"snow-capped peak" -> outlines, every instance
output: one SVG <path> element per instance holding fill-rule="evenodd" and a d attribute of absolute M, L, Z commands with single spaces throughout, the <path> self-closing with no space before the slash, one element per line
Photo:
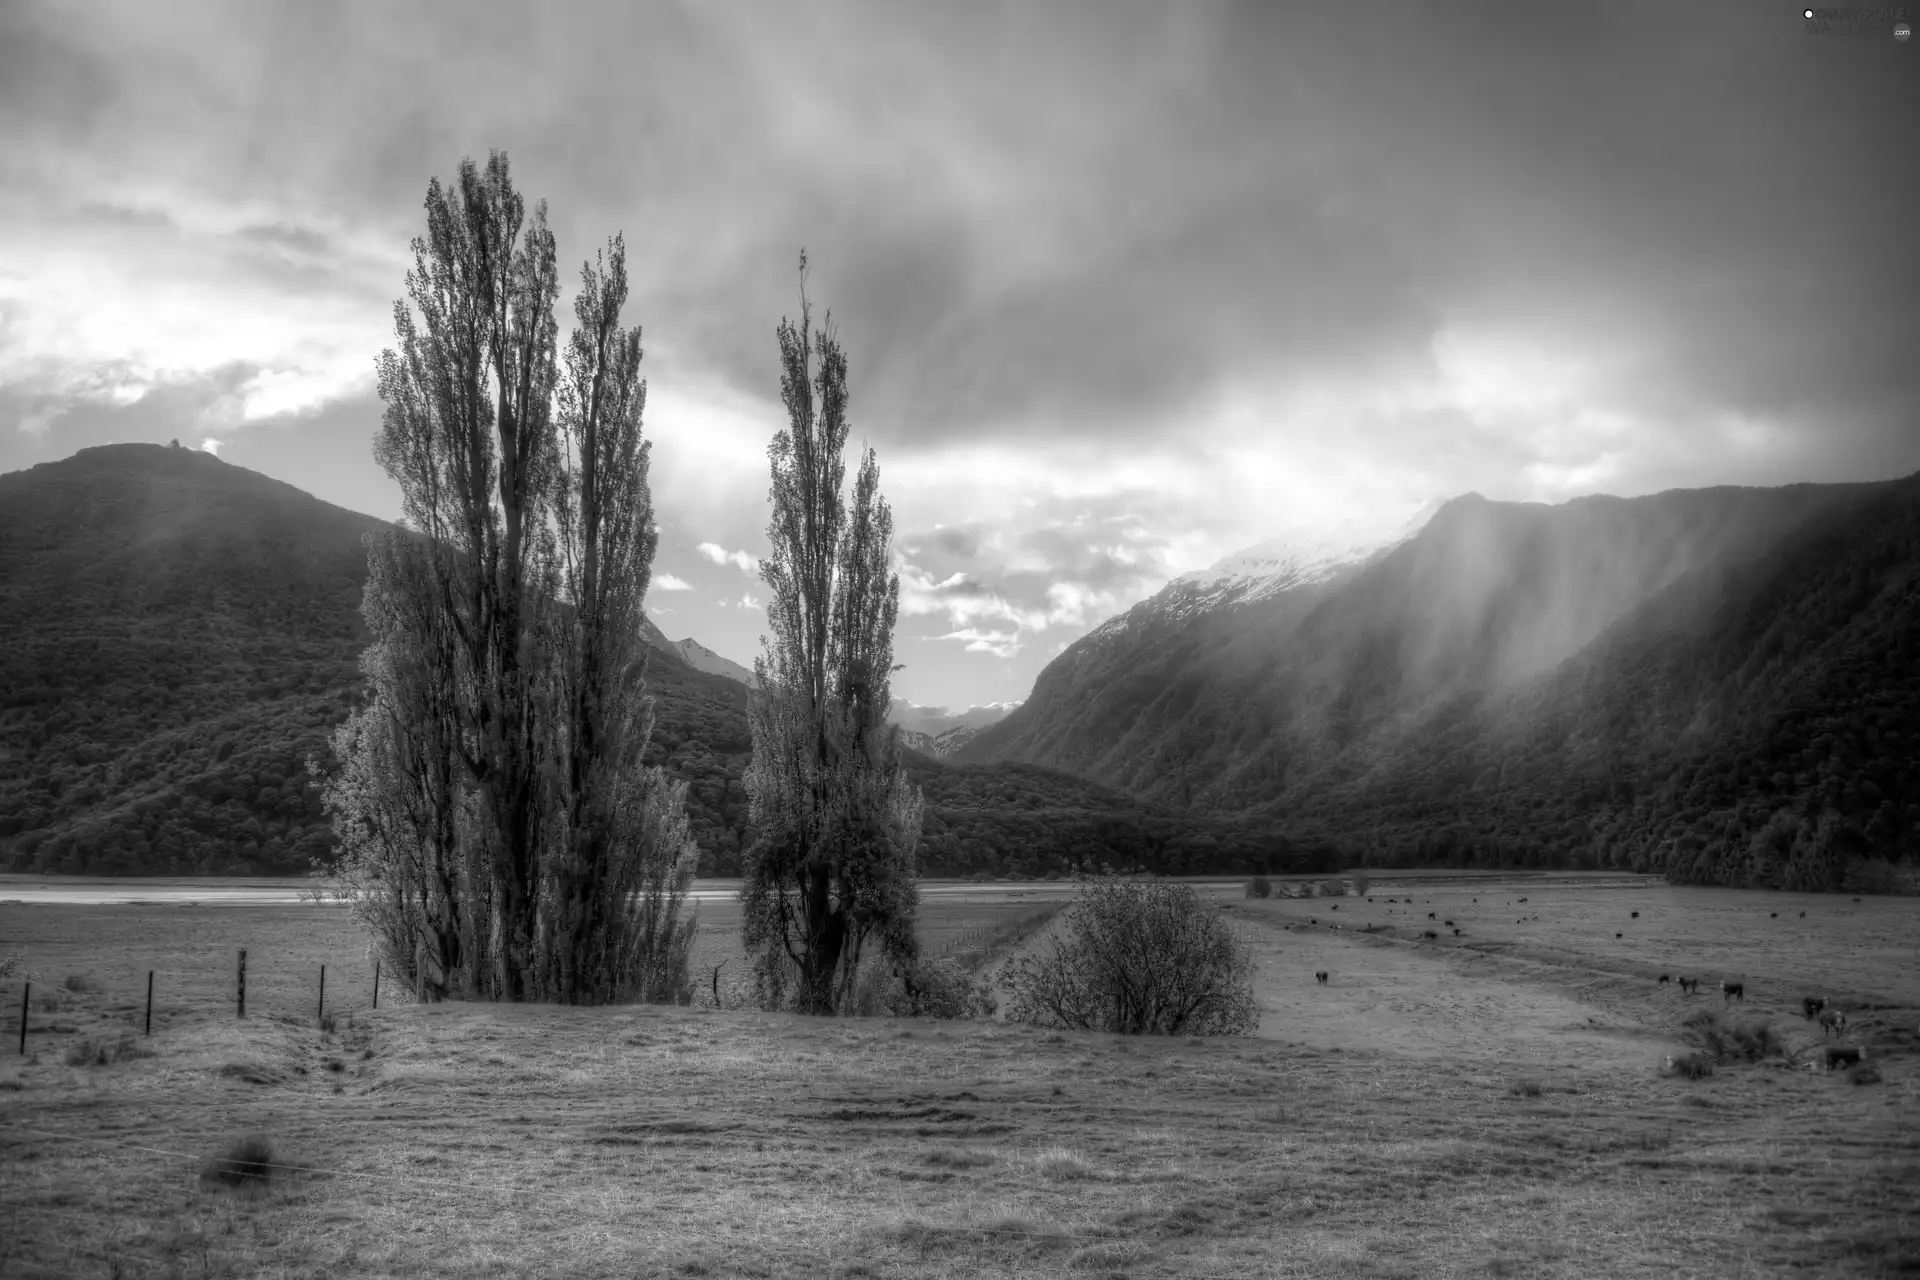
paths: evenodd
<path fill-rule="evenodd" d="M 1361 563 L 1414 537 L 1445 502 L 1436 498 L 1394 518 L 1352 516 L 1332 524 L 1298 527 L 1230 555 L 1207 568 L 1183 574 L 1172 581 L 1190 588 L 1257 587 L 1257 591 L 1238 598 L 1250 599 L 1276 591 L 1323 581 L 1347 566 Z"/>

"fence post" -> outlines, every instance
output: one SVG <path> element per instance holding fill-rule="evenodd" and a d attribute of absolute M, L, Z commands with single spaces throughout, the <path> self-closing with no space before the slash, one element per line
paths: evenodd
<path fill-rule="evenodd" d="M 375 971 L 373 981 L 373 997 L 372 1004 L 373 1008 L 377 1010 L 381 967 L 380 959 L 376 958 Z"/>
<path fill-rule="evenodd" d="M 26 1043 L 31 987 L 30 982 L 24 982 L 19 1034 L 19 1055 L 24 1056 L 26 1052 Z"/>
<path fill-rule="evenodd" d="M 246 1015 L 246 950 L 241 948 L 238 952 L 237 982 L 238 1017 L 244 1019 Z"/>
<path fill-rule="evenodd" d="M 319 993 L 317 1015 L 317 1022 L 324 1022 L 324 1000 L 326 967 L 323 963 L 320 967 L 319 984 Z"/>
<path fill-rule="evenodd" d="M 151 1028 L 152 1003 L 154 983 L 154 971 L 150 970 L 148 976 L 144 1034 L 150 1036 Z"/>
<path fill-rule="evenodd" d="M 416 979 L 415 986 L 416 1004 L 424 1004 L 424 981 L 423 950 L 421 945 L 417 940 L 415 950 L 415 967 Z"/>

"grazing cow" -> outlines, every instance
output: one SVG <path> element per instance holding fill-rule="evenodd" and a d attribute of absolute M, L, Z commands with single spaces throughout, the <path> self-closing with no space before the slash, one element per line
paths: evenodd
<path fill-rule="evenodd" d="M 1335 911 L 1339 910 L 1339 905 L 1335 904 L 1331 909 Z"/>
<path fill-rule="evenodd" d="M 1863 1047 L 1852 1047 L 1830 1046 L 1825 1049 L 1826 1068 L 1830 1071 L 1842 1066 L 1855 1066 L 1867 1058 L 1867 1050 Z"/>
<path fill-rule="evenodd" d="M 1310 918 L 1310 924 L 1317 925 L 1317 918 Z"/>
<path fill-rule="evenodd" d="M 1429 912 L 1427 917 L 1432 920 L 1437 918 L 1437 913 Z"/>
<path fill-rule="evenodd" d="M 1807 913 L 1804 910 L 1799 913 L 1799 918 L 1804 919 Z"/>
<path fill-rule="evenodd" d="M 1619 932 L 1616 932 L 1616 939 L 1623 938 L 1623 934 Z"/>
<path fill-rule="evenodd" d="M 1477 897 L 1472 899 L 1473 904 L 1474 902 L 1476 905 L 1478 901 Z"/>
<path fill-rule="evenodd" d="M 1736 999 L 1744 1002 L 1744 983 L 1728 982 L 1724 981 L 1721 985 L 1724 1001 L 1729 1003 Z"/>
<path fill-rule="evenodd" d="M 1458 937 L 1462 935 L 1462 930 L 1456 927 L 1452 931 L 1454 936 Z"/>
<path fill-rule="evenodd" d="M 1425 931 L 1422 935 L 1425 940 L 1432 941 L 1437 940 L 1438 934 L 1434 931 Z"/>
<path fill-rule="evenodd" d="M 1638 911 L 1634 911 L 1631 913 L 1631 917 L 1637 919 L 1640 914 Z"/>
<path fill-rule="evenodd" d="M 1677 980 L 1684 994 L 1696 994 L 1699 980 L 1696 978 L 1691 978 L 1683 976 Z"/>
<path fill-rule="evenodd" d="M 1770 912 L 1770 918 L 1778 918 L 1778 912 Z"/>
<path fill-rule="evenodd" d="M 1523 897 L 1517 901 L 1523 905 L 1529 901 L 1526 897 Z"/>
<path fill-rule="evenodd" d="M 1658 977 L 1657 984 L 1670 984 L 1672 980 L 1671 975 L 1663 974 Z"/>
<path fill-rule="evenodd" d="M 1329 980 L 1329 974 L 1325 971 L 1318 971 L 1315 975 L 1318 985 L 1326 985 Z"/>
<path fill-rule="evenodd" d="M 1811 1020 L 1825 1009 L 1827 1001 L 1823 998 L 1807 996 L 1803 998 L 1803 1018 Z"/>
<path fill-rule="evenodd" d="M 1455 922 L 1449 919 L 1443 922 L 1445 926 L 1450 928 L 1454 927 Z"/>
<path fill-rule="evenodd" d="M 1844 1013 L 1837 1009 L 1826 1009 L 1819 1014 L 1819 1020 L 1823 1030 L 1823 1036 L 1837 1036 L 1843 1034 L 1847 1025 L 1847 1019 Z"/>

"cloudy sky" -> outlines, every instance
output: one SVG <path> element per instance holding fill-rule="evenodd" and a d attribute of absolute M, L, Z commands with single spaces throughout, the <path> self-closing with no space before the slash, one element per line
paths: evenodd
<path fill-rule="evenodd" d="M 898 694 L 948 706 L 1023 698 L 1044 662 L 1093 625 L 1184 572 L 1278 531 L 1466 492 L 1534 500 L 1717 484 L 1880 478 L 1920 470 L 1919 42 L 1896 42 L 1884 21 L 1809 33 L 1799 8 L 1776 3 L 1404 5 L 1021 3 L 435 5 L 0 1 L 0 471 L 114 440 L 183 440 L 352 508 L 396 516 L 397 492 L 371 459 L 374 355 L 388 342 L 428 179 L 504 148 L 524 193 L 548 199 L 564 263 L 624 231 L 635 288 L 626 319 L 645 328 L 661 549 L 650 606 L 665 629 L 749 662 L 764 624 L 754 558 L 765 550 L 766 443 L 780 424 L 776 322 L 796 309 L 796 253 L 809 250 L 815 304 L 830 308 L 851 357 L 854 437 L 877 447 L 903 559 Z"/>

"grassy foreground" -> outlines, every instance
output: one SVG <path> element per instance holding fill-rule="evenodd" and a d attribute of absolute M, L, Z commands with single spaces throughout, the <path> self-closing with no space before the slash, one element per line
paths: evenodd
<path fill-rule="evenodd" d="M 809 1020 L 732 1011 L 449 1007 L 383 1009 L 327 1034 L 293 1020 L 190 1018 L 152 1042 L 152 1056 L 78 1067 L 47 1053 L 0 1076 L 0 1188 L 8 1243 L 0 1274 L 239 1276 L 933 1276 L 1090 1274 L 1144 1276 L 1589 1276 L 1891 1273 L 1920 1264 L 1920 1168 L 1912 1078 L 1856 1091 L 1839 1079 L 1761 1067 L 1692 1084 L 1653 1078 L 1594 1078 L 1533 1095 L 1515 1078 L 1393 1058 L 1297 1050 L 1261 1041 L 1131 1041 L 996 1025 Z M 287 1168 L 237 1190 L 202 1178 L 206 1162 L 257 1131 Z"/>
<path fill-rule="evenodd" d="M 1643 1036 L 1608 1054 L 1593 1033 L 1559 1025 L 1565 965 L 1604 970 L 1615 910 L 1580 899 L 1548 908 L 1554 935 L 1436 946 L 1298 927 L 1332 904 L 1237 905 L 1261 941 L 1262 1040 L 1128 1040 L 988 1023 L 812 1019 L 715 1009 L 416 1006 L 386 994 L 372 1011 L 358 939 L 344 911 L 294 908 L 0 907 L 0 939 L 37 971 L 28 1057 L 14 1057 L 19 981 L 0 984 L 7 1038 L 0 1045 L 0 1277 L 658 1277 L 1285 1276 L 1390 1277 L 1878 1276 L 1920 1273 L 1920 1079 L 1906 1010 L 1872 1012 L 1879 1084 L 1767 1063 L 1729 1066 L 1696 1083 L 1661 1076 Z M 1031 911 L 1031 903 L 946 904 L 922 923 L 931 949 L 963 947 Z M 1640 976 L 1620 993 L 1577 991 L 1583 1013 L 1631 998 L 1618 1012 L 1660 1028 L 1677 1016 L 1677 997 Z M 273 1167 L 223 1181 L 205 1175 L 250 1134 L 265 1137 Z M 249 1019 L 232 1016 L 232 947 L 250 946 Z M 1752 967 L 1758 1005 L 1773 1007 L 1799 989 Z M 1834 947 L 1808 926 L 1807 944 L 1779 954 L 1797 972 Z M 152 1038 L 139 1035 L 146 969 L 161 973 Z M 316 969 L 328 962 L 332 1031 L 317 1026 Z M 1653 896 L 1635 901 L 1647 928 L 1664 927 Z M 1595 942 L 1578 944 L 1581 912 L 1595 915 Z M 1431 908 L 1457 915 L 1482 888 Z M 1879 946 L 1860 921 L 1843 936 Z"/>

